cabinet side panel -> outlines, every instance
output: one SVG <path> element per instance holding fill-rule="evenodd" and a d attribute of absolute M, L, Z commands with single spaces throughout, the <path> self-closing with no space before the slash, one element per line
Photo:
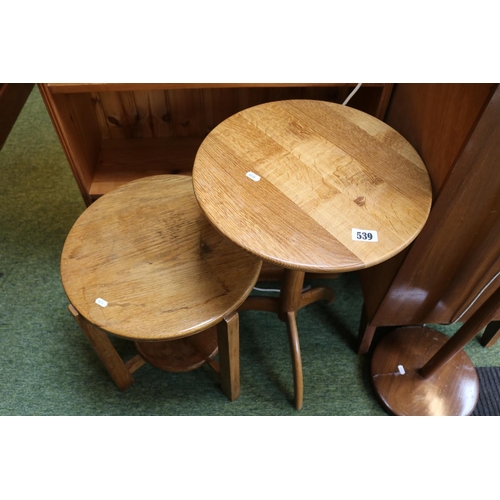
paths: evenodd
<path fill-rule="evenodd" d="M 494 85 L 490 84 L 396 84 L 393 88 L 392 94 L 385 121 L 406 137 L 422 157 L 429 171 L 435 194 L 439 192 L 456 159 L 463 147 L 490 95 Z M 392 318 L 389 309 L 375 316 L 384 298 L 389 292 L 405 258 L 414 255 L 414 246 L 426 236 L 421 233 L 405 253 L 375 267 L 360 272 L 366 311 L 370 323 L 380 322 L 380 326 L 399 324 L 396 316 Z M 410 269 L 406 266 L 406 273 L 404 277 L 398 276 L 398 287 L 406 280 L 411 281 L 420 273 L 419 268 Z M 433 208 L 428 223 L 436 215 Z"/>
<path fill-rule="evenodd" d="M 472 301 L 475 295 L 499 270 L 500 241 L 498 237 L 500 205 L 500 176 L 498 172 L 498 159 L 500 155 L 500 89 L 497 88 L 450 174 L 431 212 L 428 222 L 416 240 L 376 313 L 373 323 L 377 325 L 396 325 L 430 323 L 450 323 Z M 491 292 L 486 292 L 470 310 L 469 315 L 481 305 Z"/>
<path fill-rule="evenodd" d="M 391 101 L 388 108 L 385 121 L 399 132 L 413 145 L 424 161 L 428 169 L 432 182 L 434 196 L 438 193 L 443 183 L 473 127 L 485 103 L 491 94 L 493 86 L 489 84 L 395 84 Z"/>
<path fill-rule="evenodd" d="M 45 84 L 39 84 L 39 88 L 65 153 L 67 157 L 74 176 L 86 203 L 90 203 L 89 192 L 100 151 L 102 139 L 90 94 L 51 95 Z"/>

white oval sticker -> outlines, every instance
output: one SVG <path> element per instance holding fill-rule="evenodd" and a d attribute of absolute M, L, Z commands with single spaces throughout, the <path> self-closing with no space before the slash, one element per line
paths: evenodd
<path fill-rule="evenodd" d="M 256 181 L 260 181 L 261 177 L 253 172 L 250 171 L 246 173 L 246 176 L 252 180 L 258 182 Z"/>

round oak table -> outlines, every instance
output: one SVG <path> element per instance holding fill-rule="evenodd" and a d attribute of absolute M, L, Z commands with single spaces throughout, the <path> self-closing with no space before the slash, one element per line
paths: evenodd
<path fill-rule="evenodd" d="M 382 262 L 397 254 L 413 241 L 427 220 L 431 205 L 431 185 L 425 165 L 414 149 L 400 134 L 383 122 L 361 111 L 324 101 L 306 100 L 288 100 L 262 104 L 242 111 L 228 118 L 211 131 L 200 146 L 194 162 L 193 179 L 195 194 L 203 211 L 214 226 L 236 244 L 266 261 L 285 268 L 279 298 L 249 297 L 242 308 L 275 312 L 286 324 L 291 349 L 294 380 L 295 407 L 299 410 L 303 404 L 302 365 L 296 319 L 297 310 L 317 300 L 334 301 L 334 292 L 325 286 L 302 292 L 305 272 L 322 273 L 338 273 L 359 270 Z"/>
<path fill-rule="evenodd" d="M 148 177 L 128 183 L 104 195 L 87 208 L 74 224 L 65 241 L 61 259 L 61 276 L 64 289 L 70 302 L 69 308 L 118 387 L 125 390 L 133 382 L 132 373 L 146 362 L 167 371 L 185 371 L 197 368 L 207 362 L 220 374 L 222 389 L 230 400 L 236 399 L 240 392 L 238 319 L 237 309 L 251 292 L 260 272 L 262 261 L 225 238 L 205 218 L 194 196 L 191 177 L 162 175 Z M 140 355 L 125 363 L 109 339 L 107 333 L 134 341 Z M 218 351 L 219 363 L 213 359 Z"/>

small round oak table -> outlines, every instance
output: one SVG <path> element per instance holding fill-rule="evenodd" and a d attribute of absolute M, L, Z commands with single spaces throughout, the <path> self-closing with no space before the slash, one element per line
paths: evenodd
<path fill-rule="evenodd" d="M 87 208 L 74 224 L 65 241 L 61 259 L 61 276 L 64 289 L 70 302 L 69 308 L 117 386 L 123 390 L 133 383 L 132 373 L 146 362 L 168 371 L 185 371 L 196 368 L 207 362 L 219 373 L 223 392 L 232 402 L 240 394 L 238 308 L 252 290 L 261 269 L 261 260 L 237 246 L 215 230 L 203 215 L 195 198 L 190 177 L 162 175 L 144 178 L 124 185 L 104 195 Z M 109 339 L 107 333 L 135 342 L 139 354 L 125 363 Z M 213 359 L 218 352 L 219 362 Z"/>
<path fill-rule="evenodd" d="M 305 272 L 320 273 L 339 273 L 358 270 L 381 263 L 404 249 L 419 233 L 427 219 L 431 204 L 431 185 L 426 168 L 416 151 L 400 134 L 383 122 L 361 111 L 324 101 L 306 100 L 288 100 L 268 103 L 246 109 L 228 118 L 210 132 L 197 151 L 193 171 L 193 182 L 196 197 L 203 211 L 214 226 L 236 244 L 266 261 L 285 268 L 279 298 L 249 297 L 242 308 L 276 312 L 286 324 L 292 355 L 295 406 L 299 410 L 303 404 L 303 378 L 296 315 L 299 308 L 318 300 L 334 301 L 333 291 L 325 286 L 302 292 Z"/>

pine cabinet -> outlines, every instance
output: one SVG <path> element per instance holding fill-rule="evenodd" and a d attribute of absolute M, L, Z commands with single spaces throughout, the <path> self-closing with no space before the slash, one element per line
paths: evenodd
<path fill-rule="evenodd" d="M 357 84 L 139 84 L 59 84 L 50 83 L 38 85 L 84 200 L 87 205 L 103 194 L 124 183 L 140 177 L 164 173 L 190 174 L 197 149 L 208 132 L 230 115 L 248 107 L 273 100 L 303 98 L 343 102 Z M 392 84 L 363 84 L 348 104 L 383 119 L 391 94 Z"/>

